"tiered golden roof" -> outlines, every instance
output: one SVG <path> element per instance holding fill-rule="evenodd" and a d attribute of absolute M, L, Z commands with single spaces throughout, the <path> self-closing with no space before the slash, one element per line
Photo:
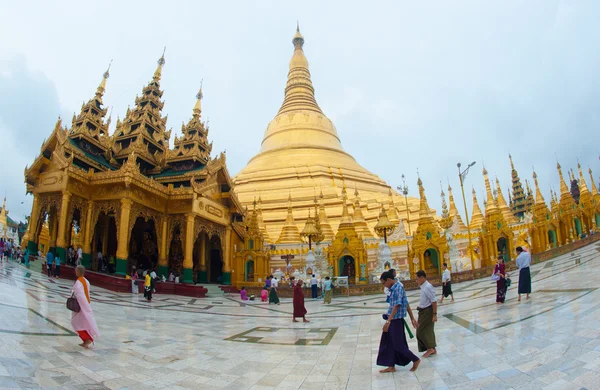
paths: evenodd
<path fill-rule="evenodd" d="M 589 190 L 583 175 L 582 169 L 580 164 L 578 163 L 579 182 L 580 196 L 580 205 L 583 203 L 584 206 L 588 206 L 591 205 L 592 201 L 592 194 Z"/>
<path fill-rule="evenodd" d="M 236 192 L 243 204 L 251 204 L 254 194 L 259 191 L 269 202 L 269 208 L 262 211 L 264 219 L 271 236 L 279 233 L 286 217 L 286 205 L 287 193 L 290 188 L 294 194 L 293 209 L 304 209 L 313 197 L 315 189 L 321 188 L 324 194 L 324 205 L 329 221 L 334 228 L 338 225 L 341 217 L 342 206 L 338 195 L 344 184 L 349 188 L 356 187 L 360 192 L 363 203 L 369 206 L 389 201 L 390 186 L 377 176 L 358 164 L 354 158 L 343 149 L 337 130 L 329 118 L 323 113 L 316 100 L 308 64 L 303 47 L 305 40 L 297 28 L 293 41 L 294 50 L 289 65 L 289 71 L 282 105 L 274 118 L 267 126 L 260 150 L 234 178 Z M 370 229 L 377 223 L 378 207 L 369 207 L 363 210 L 363 215 Z M 402 210 L 406 209 L 404 200 L 393 191 L 394 204 Z M 297 213 L 299 227 L 306 216 Z M 408 205 L 417 208 L 416 200 L 411 198 Z"/>
<path fill-rule="evenodd" d="M 455 220 L 451 217 L 447 207 L 447 204 L 445 198 L 445 194 L 442 187 L 440 196 L 442 200 L 442 210 L 441 215 L 440 226 L 445 230 L 449 229 L 452 225 L 454 221 Z M 440 181 L 440 185 L 441 187 L 441 183 Z"/>
<path fill-rule="evenodd" d="M 506 222 L 510 224 L 514 224 L 518 222 L 514 215 L 508 206 L 504 198 L 498 178 L 496 178 L 497 204 Z"/>
<path fill-rule="evenodd" d="M 592 190 L 592 194 L 594 197 L 598 195 L 598 190 L 593 177 L 592 169 L 590 167 L 588 171 L 589 172 L 591 183 Z"/>
<path fill-rule="evenodd" d="M 362 211 L 361 202 L 358 190 L 356 188 L 355 193 L 353 222 L 358 235 L 364 239 L 373 238 L 373 235 L 368 226 L 363 215 Z"/>
<path fill-rule="evenodd" d="M 124 121 L 118 120 L 113 138 L 114 145 L 112 149 L 114 160 L 121 162 L 134 152 L 141 163 L 140 167 L 142 172 L 157 173 L 166 165 L 166 157 L 171 131 L 166 129 L 167 116 L 162 117 L 161 112 L 165 103 L 161 100 L 163 92 L 160 88 L 160 82 L 165 61 L 164 54 L 158 61 L 158 66 L 152 79 L 142 91 L 142 95 L 135 98 L 135 108 L 132 110 L 128 108 Z"/>
<path fill-rule="evenodd" d="M 449 212 L 451 220 L 454 221 L 456 217 L 458 221 L 458 226 L 460 231 L 467 230 L 466 226 L 463 221 L 459 213 L 456 205 L 454 199 L 451 186 L 449 185 L 448 184 L 449 200 Z"/>
<path fill-rule="evenodd" d="M 208 128 L 205 123 L 201 120 L 201 103 L 203 96 L 201 87 L 196 96 L 197 100 L 193 110 L 192 117 L 187 124 L 182 124 L 181 130 L 182 138 L 175 136 L 174 143 L 174 149 L 168 151 L 167 158 L 167 163 L 172 166 L 178 166 L 182 163 L 190 167 L 186 169 L 194 168 L 195 162 L 204 165 L 208 163 L 212 149 L 212 142 L 208 144 Z"/>
<path fill-rule="evenodd" d="M 521 219 L 526 211 L 526 195 L 523 189 L 518 173 L 515 168 L 513 162 L 512 157 L 509 153 L 509 158 L 511 167 L 512 185 L 512 201 L 511 208 L 514 215 L 517 219 Z"/>
<path fill-rule="evenodd" d="M 477 230 L 481 229 L 484 221 L 484 217 L 478 203 L 475 189 L 473 188 L 472 192 L 473 202 L 473 209 L 471 215 L 471 220 L 469 226 L 471 230 Z"/>
<path fill-rule="evenodd" d="M 278 244 L 296 244 L 302 241 L 299 233 L 297 225 L 295 223 L 293 214 L 292 205 L 291 192 L 288 199 L 287 217 L 285 224 L 282 229 L 278 240 L 277 241 Z"/>

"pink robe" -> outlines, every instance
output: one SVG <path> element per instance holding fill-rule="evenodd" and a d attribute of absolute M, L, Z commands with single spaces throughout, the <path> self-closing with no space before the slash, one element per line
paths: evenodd
<path fill-rule="evenodd" d="M 241 290 L 240 293 L 241 296 L 241 300 L 248 300 L 247 293 L 247 291 L 245 290 Z"/>
<path fill-rule="evenodd" d="M 80 312 L 72 312 L 72 317 L 71 321 L 74 331 L 87 331 L 89 335 L 95 339 L 100 334 L 93 314 L 91 306 L 86 297 L 83 286 L 80 281 L 76 281 L 73 288 L 74 294 L 78 302 L 81 309 Z M 88 293 L 90 290 L 89 280 L 85 279 L 88 289 Z"/>

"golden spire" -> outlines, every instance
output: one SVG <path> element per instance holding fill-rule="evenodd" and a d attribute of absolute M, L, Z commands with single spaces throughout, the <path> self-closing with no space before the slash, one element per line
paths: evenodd
<path fill-rule="evenodd" d="M 496 189 L 497 197 L 496 199 L 498 207 L 502 213 L 503 217 L 508 224 L 513 224 L 518 222 L 508 206 L 502 192 L 500 184 L 498 179 L 496 176 Z"/>
<path fill-rule="evenodd" d="M 592 195 L 596 196 L 597 194 L 598 196 L 598 189 L 597 189 L 591 168 L 589 168 L 588 172 L 589 172 L 591 183 L 592 191 Z"/>
<path fill-rule="evenodd" d="M 399 223 L 400 219 L 397 212 L 394 202 L 393 195 L 391 187 L 388 192 L 389 203 L 389 207 L 387 213 L 388 218 L 390 222 L 394 223 L 396 225 Z"/>
<path fill-rule="evenodd" d="M 153 76 L 153 81 L 158 83 L 160 80 L 162 76 L 162 70 L 165 63 L 165 55 L 166 47 L 165 45 L 162 55 L 158 61 L 157 60 L 158 65 L 156 70 Z"/>
<path fill-rule="evenodd" d="M 445 198 L 445 193 L 444 193 L 441 181 L 440 180 L 441 194 L 440 194 L 442 201 L 442 208 L 440 226 L 445 230 L 449 229 L 453 224 L 453 220 L 448 210 L 447 204 Z"/>
<path fill-rule="evenodd" d="M 589 194 L 589 190 L 585 181 L 580 163 L 578 161 L 578 171 L 580 179 L 579 181 L 580 193 L 583 194 L 584 192 L 588 192 Z"/>
<path fill-rule="evenodd" d="M 299 232 L 298 228 L 295 223 L 292 210 L 292 206 L 291 191 L 290 191 L 288 199 L 287 215 L 286 220 L 281 232 L 279 239 L 277 241 L 278 244 L 289 244 L 298 243 L 302 242 Z"/>
<path fill-rule="evenodd" d="M 374 236 L 370 230 L 362 212 L 360 199 L 358 190 L 355 187 L 355 193 L 354 210 L 353 221 L 355 228 L 356 232 L 364 238 L 371 238 Z"/>
<path fill-rule="evenodd" d="M 342 205 L 343 207 L 340 225 L 341 226 L 345 224 L 352 224 L 352 219 L 350 215 L 349 214 L 347 204 L 347 196 L 346 189 L 347 188 L 343 187 L 342 192 Z"/>
<path fill-rule="evenodd" d="M 201 85 L 199 91 L 196 96 L 197 100 L 193 110 L 193 114 L 199 116 L 201 113 L 201 102 L 203 98 L 202 87 L 202 82 L 201 80 Z"/>
<path fill-rule="evenodd" d="M 259 229 L 263 237 L 266 241 L 270 241 L 269 235 L 264 222 L 262 212 L 262 199 L 260 195 L 260 193 L 258 199 L 257 217 L 257 221 Z"/>
<path fill-rule="evenodd" d="M 559 174 L 560 180 L 560 191 L 561 197 L 567 194 L 571 195 L 570 194 L 568 187 L 565 182 L 561 168 L 561 166 L 557 161 L 557 169 Z"/>
<path fill-rule="evenodd" d="M 539 205 L 540 204 L 544 204 L 545 206 L 545 201 L 542 194 L 540 189 L 539 186 L 536 172 L 534 170 L 533 175 L 534 183 L 536 190 L 536 196 L 535 203 Z"/>
<path fill-rule="evenodd" d="M 465 230 L 466 230 L 466 226 L 463 221 L 459 213 L 456 205 L 454 199 L 451 186 L 449 185 L 448 184 L 449 200 L 449 208 L 450 218 L 454 221 L 456 217 L 458 221 L 458 226 L 460 231 Z"/>
<path fill-rule="evenodd" d="M 470 229 L 477 230 L 477 229 L 481 229 L 484 219 L 484 217 L 478 203 L 475 189 L 473 188 L 472 192 L 473 202 L 473 206 L 472 215 L 470 223 Z"/>
<path fill-rule="evenodd" d="M 424 221 L 428 220 L 433 221 L 424 190 L 423 184 L 419 176 L 417 184 L 419 189 L 420 199 L 419 222 L 420 225 Z"/>
<path fill-rule="evenodd" d="M 110 75 L 109 71 L 112 64 L 112 60 L 111 60 L 107 69 L 103 74 L 103 77 L 101 82 L 97 89 L 96 94 L 96 98 L 101 101 L 101 99 L 105 91 L 106 86 L 106 82 Z"/>
<path fill-rule="evenodd" d="M 491 212 L 498 210 L 491 188 L 490 181 L 489 183 L 488 173 L 484 166 L 483 170 L 483 174 L 485 183 L 487 198 L 485 209 L 486 215 Z"/>
<path fill-rule="evenodd" d="M 330 223 L 329 223 L 325 208 L 324 197 L 322 190 L 321 189 L 319 197 L 320 198 L 319 207 L 319 220 L 321 228 L 325 241 L 332 241 L 335 235 L 332 228 Z"/>

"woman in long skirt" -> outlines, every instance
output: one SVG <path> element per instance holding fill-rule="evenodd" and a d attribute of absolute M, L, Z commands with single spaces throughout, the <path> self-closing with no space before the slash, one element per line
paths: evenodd
<path fill-rule="evenodd" d="M 332 294 L 333 290 L 331 289 L 333 288 L 332 283 L 329 276 L 327 276 L 323 284 L 324 297 L 324 301 L 323 304 L 331 304 Z"/>
<path fill-rule="evenodd" d="M 277 279 L 273 277 L 271 280 L 271 285 L 269 293 L 269 304 L 273 303 L 274 304 L 280 304 L 280 301 L 277 293 L 278 283 Z"/>
<path fill-rule="evenodd" d="M 501 278 L 497 280 L 497 286 L 496 303 L 504 303 L 506 294 L 507 287 L 506 286 L 504 256 L 498 256 L 497 263 L 495 267 L 494 274 Z"/>
<path fill-rule="evenodd" d="M 518 301 L 522 300 L 521 299 L 521 294 L 526 294 L 526 298 L 529 299 L 529 295 L 531 292 L 531 275 L 530 271 L 531 259 L 531 255 L 526 250 L 521 247 L 517 247 L 516 250 L 518 254 L 516 261 L 516 264 L 519 269 L 518 296 Z"/>
<path fill-rule="evenodd" d="M 80 312 L 72 312 L 72 317 L 71 321 L 73 328 L 79 335 L 83 342 L 79 345 L 85 348 L 89 348 L 99 334 L 97 326 L 90 303 L 90 293 L 89 295 L 90 286 L 89 281 L 83 277 L 85 270 L 84 266 L 79 265 L 76 268 L 77 279 L 73 288 L 74 297 L 76 298 L 80 308 Z"/>

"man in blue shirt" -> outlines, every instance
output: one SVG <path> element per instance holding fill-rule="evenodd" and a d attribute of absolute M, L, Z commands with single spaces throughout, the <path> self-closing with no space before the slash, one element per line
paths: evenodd
<path fill-rule="evenodd" d="M 54 277 L 58 279 L 58 278 L 60 275 L 60 268 L 61 260 L 59 256 L 57 255 L 54 259 L 54 264 L 55 262 L 54 269 Z"/>
<path fill-rule="evenodd" d="M 52 268 L 54 260 L 54 257 L 51 251 L 49 251 L 46 256 L 46 260 L 47 272 L 48 277 L 52 277 Z"/>
<path fill-rule="evenodd" d="M 417 328 L 418 324 L 414 317 L 409 305 L 404 288 L 401 283 L 396 281 L 392 272 L 387 271 L 382 274 L 380 279 L 384 286 L 389 289 L 389 298 L 388 296 L 389 307 L 384 317 L 386 321 L 384 325 L 377 360 L 377 365 L 388 367 L 380 371 L 381 373 L 396 372 L 395 365 L 407 366 L 411 361 L 413 364 L 411 371 L 415 371 L 418 367 L 420 363 L 420 359 L 409 350 L 404 329 L 406 324 L 404 318 L 408 312 L 413 326 Z"/>

